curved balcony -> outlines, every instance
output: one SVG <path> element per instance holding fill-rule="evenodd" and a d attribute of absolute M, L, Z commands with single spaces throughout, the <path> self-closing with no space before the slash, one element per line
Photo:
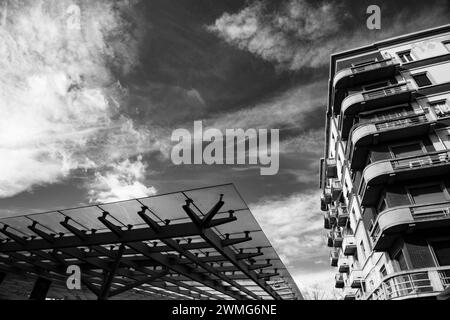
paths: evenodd
<path fill-rule="evenodd" d="M 430 229 L 438 227 L 450 227 L 450 201 L 445 202 L 430 204 L 421 204 L 401 206 L 390 208 L 383 211 L 379 214 L 371 231 L 371 235 L 374 245 L 374 250 L 379 251 L 388 250 L 398 237 L 412 228 L 416 230 Z"/>
<path fill-rule="evenodd" d="M 336 90 L 360 85 L 364 83 L 369 83 L 384 79 L 393 77 L 399 64 L 395 62 L 392 58 L 390 58 L 383 60 L 370 62 L 356 66 L 343 69 L 336 73 L 333 79 L 333 85 Z M 335 107 L 338 112 L 340 102 L 335 100 Z"/>
<path fill-rule="evenodd" d="M 383 160 L 372 163 L 365 168 L 362 175 L 363 177 L 358 192 L 361 197 L 361 205 L 366 206 L 374 206 L 379 197 L 379 194 L 385 183 L 389 183 L 428 176 L 444 175 L 450 172 L 450 154 L 449 150 L 442 150 L 415 156 Z"/>
<path fill-rule="evenodd" d="M 446 266 L 447 267 L 437 267 L 413 270 L 400 272 L 386 276 L 382 281 L 379 286 L 367 295 L 367 300 L 398 300 L 431 297 L 436 296 L 450 286 L 450 267 Z"/>
<path fill-rule="evenodd" d="M 427 108 L 424 112 L 418 113 L 413 112 L 407 115 L 393 119 L 358 124 L 353 127 L 350 133 L 349 157 L 352 169 L 357 169 L 364 166 L 367 156 L 367 146 L 390 141 L 394 141 L 405 138 L 419 136 L 426 134 L 432 126 L 436 125 L 436 118 Z"/>
<path fill-rule="evenodd" d="M 349 95 L 342 101 L 341 112 L 341 135 L 343 139 L 349 138 L 348 137 L 350 130 L 353 125 L 353 120 L 354 116 L 362 112 L 372 110 L 380 107 L 399 104 L 411 101 L 412 94 L 415 90 L 410 83 L 401 83 L 381 88 L 371 90 Z"/>

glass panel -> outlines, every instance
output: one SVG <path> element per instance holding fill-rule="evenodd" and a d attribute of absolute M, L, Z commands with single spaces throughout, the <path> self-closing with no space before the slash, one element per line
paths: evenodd
<path fill-rule="evenodd" d="M 433 242 L 431 243 L 434 252 L 440 266 L 445 266 L 450 265 L 450 240 L 445 241 Z"/>
<path fill-rule="evenodd" d="M 443 202 L 447 200 L 441 186 L 442 185 L 435 185 L 419 187 L 415 187 L 409 188 L 409 191 L 414 203 L 417 204 L 423 204 L 430 203 Z"/>
<path fill-rule="evenodd" d="M 413 77 L 419 87 L 427 86 L 432 84 L 431 80 L 428 78 L 427 74 L 420 74 L 418 75 L 414 75 Z"/>
<path fill-rule="evenodd" d="M 391 147 L 391 150 L 394 154 L 395 158 L 399 158 L 413 156 L 419 155 L 423 154 L 422 147 L 420 143 L 410 143 L 412 144 Z"/>

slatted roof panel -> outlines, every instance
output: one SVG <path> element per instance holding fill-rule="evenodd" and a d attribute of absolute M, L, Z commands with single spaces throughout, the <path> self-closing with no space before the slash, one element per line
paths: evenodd
<path fill-rule="evenodd" d="M 88 280 L 98 279 L 102 272 L 112 272 L 110 282 L 105 284 L 100 280 L 90 289 L 100 297 L 109 298 L 127 289 L 172 298 L 247 299 L 302 299 L 301 294 L 286 268 L 233 184 L 228 184 L 123 201 L 4 218 L 0 219 L 0 272 L 31 274 L 51 278 L 58 284 L 66 266 L 74 263 L 81 267 L 83 278 Z M 38 274 L 35 267 L 42 271 Z"/>

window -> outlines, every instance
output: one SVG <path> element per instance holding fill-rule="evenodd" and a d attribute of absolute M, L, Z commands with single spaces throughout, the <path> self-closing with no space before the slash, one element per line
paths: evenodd
<path fill-rule="evenodd" d="M 409 194 L 413 204 L 419 204 L 436 203 L 448 201 L 441 185 L 439 184 L 433 184 L 435 185 L 422 186 L 408 187 Z"/>
<path fill-rule="evenodd" d="M 400 270 L 408 270 L 408 268 L 405 257 L 401 249 L 395 256 L 394 259 L 397 263 Z"/>
<path fill-rule="evenodd" d="M 362 240 L 360 243 L 361 253 L 362 261 L 365 261 L 366 257 L 365 246 L 364 248 L 364 243 Z"/>
<path fill-rule="evenodd" d="M 380 202 L 379 206 L 378 207 L 378 214 L 386 209 L 387 207 L 386 199 L 384 197 Z"/>
<path fill-rule="evenodd" d="M 385 87 L 390 85 L 390 82 L 388 81 L 382 81 L 384 82 L 379 82 L 374 84 L 370 84 L 362 87 L 366 91 L 372 90 Z"/>
<path fill-rule="evenodd" d="M 450 53 L 450 41 L 444 41 L 443 44 Z"/>
<path fill-rule="evenodd" d="M 413 75 L 413 79 L 414 79 L 418 86 L 418 87 L 422 87 L 432 85 L 432 83 L 427 74 L 428 73 L 423 73 L 419 74 Z"/>
<path fill-rule="evenodd" d="M 442 100 L 440 101 L 434 102 L 430 102 L 429 104 L 431 108 L 435 111 L 436 115 L 441 117 L 450 115 L 450 107 L 446 100 Z"/>
<path fill-rule="evenodd" d="M 384 265 L 380 268 L 380 272 L 381 278 L 383 278 L 387 276 L 387 271 L 385 265 Z"/>
<path fill-rule="evenodd" d="M 405 63 L 411 62 L 415 60 L 414 59 L 411 54 L 411 51 L 409 50 L 407 51 L 405 51 L 397 53 L 397 54 L 402 62 Z"/>
<path fill-rule="evenodd" d="M 366 121 L 375 121 L 390 120 L 398 118 L 403 116 L 407 116 L 412 110 L 411 106 L 407 105 L 403 105 L 403 106 L 392 108 L 386 110 L 375 112 L 365 114 L 359 116 L 362 118 Z"/>
<path fill-rule="evenodd" d="M 424 152 L 423 144 L 420 142 L 413 142 L 415 143 L 410 143 L 401 145 L 391 146 L 390 149 L 392 154 L 394 158 L 400 158 L 404 157 L 415 156 L 423 154 Z"/>
<path fill-rule="evenodd" d="M 433 249 L 435 255 L 438 262 L 439 266 L 443 266 L 450 265 L 450 240 L 445 240 L 447 241 L 432 242 L 431 245 Z"/>
<path fill-rule="evenodd" d="M 366 65 L 371 64 L 377 61 L 377 58 L 373 58 L 373 59 L 363 61 L 355 62 L 357 63 L 352 63 L 352 67 L 358 67 Z"/>

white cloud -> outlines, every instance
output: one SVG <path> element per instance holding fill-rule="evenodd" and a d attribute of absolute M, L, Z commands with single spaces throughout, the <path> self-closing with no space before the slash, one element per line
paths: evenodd
<path fill-rule="evenodd" d="M 441 24 L 448 23 L 444 2 L 440 5 L 428 8 L 419 12 L 414 12 L 414 20 L 410 15 L 407 8 L 397 12 L 392 24 L 387 25 L 383 22 L 381 31 L 369 33 L 364 24 L 357 30 L 348 30 L 348 26 L 358 19 L 350 16 L 343 3 L 324 1 L 313 3 L 303 0 L 289 0 L 284 2 L 275 10 L 265 1 L 255 1 L 237 13 L 231 14 L 225 13 L 207 28 L 229 43 L 271 62 L 284 69 L 297 70 L 303 67 L 315 67 L 322 66 L 328 63 L 330 54 L 366 44 L 373 41 Z"/>
<path fill-rule="evenodd" d="M 147 187 L 142 183 L 145 178 L 146 166 L 142 161 L 142 157 L 138 156 L 137 160 L 133 162 L 128 159 L 118 163 L 112 164 L 106 173 L 97 173 L 94 182 L 90 184 L 91 189 L 90 196 L 91 197 L 90 201 L 103 203 L 129 199 L 133 198 L 149 196 L 156 193 L 156 189 L 153 187 Z"/>
<path fill-rule="evenodd" d="M 326 246 L 323 225 L 322 215 L 319 207 L 320 191 L 310 193 L 296 194 L 283 198 L 266 199 L 249 206 L 252 212 L 280 257 L 287 267 L 300 288 L 304 291 L 319 291 L 324 293 L 322 298 L 333 298 L 336 294 L 333 289 L 334 285 L 334 273 L 328 264 L 328 255 L 329 251 Z"/>
<path fill-rule="evenodd" d="M 129 1 L 121 1 L 114 3 L 107 1 L 89 1 L 53 0 L 47 1 L 38 0 L 34 1 L 5 1 L 1 9 L 0 35 L 0 197 L 9 197 L 38 185 L 53 183 L 65 178 L 76 168 L 100 170 L 110 162 L 137 154 L 144 148 L 158 147 L 152 145 L 149 132 L 136 129 L 130 120 L 118 114 L 118 107 L 126 92 L 119 84 L 112 71 L 127 72 L 137 65 L 138 32 L 130 33 L 130 23 L 122 13 L 132 9 Z M 74 11 L 67 10 L 75 4 L 80 4 L 79 29 L 76 18 L 72 22 Z"/>

